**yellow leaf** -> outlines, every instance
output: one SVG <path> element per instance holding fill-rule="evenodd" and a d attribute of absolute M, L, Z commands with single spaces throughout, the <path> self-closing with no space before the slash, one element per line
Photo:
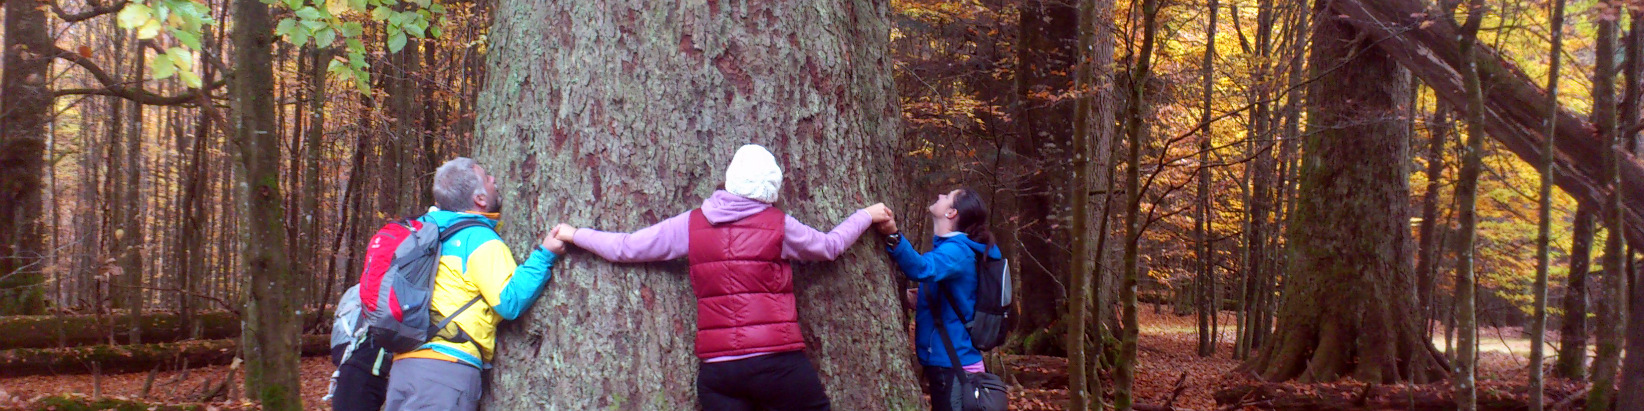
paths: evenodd
<path fill-rule="evenodd" d="M 329 14 L 334 17 L 339 17 L 344 13 L 350 10 L 349 1 L 345 0 L 326 0 L 326 9 Z"/>
<path fill-rule="evenodd" d="M 137 33 L 138 37 L 145 40 L 154 38 L 160 33 L 161 27 L 161 22 L 156 19 L 151 19 L 138 28 Z"/>

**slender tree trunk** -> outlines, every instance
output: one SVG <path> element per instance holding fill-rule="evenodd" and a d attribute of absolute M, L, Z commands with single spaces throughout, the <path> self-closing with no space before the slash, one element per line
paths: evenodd
<path fill-rule="evenodd" d="M 145 133 L 144 105 L 128 99 L 126 113 L 129 117 L 126 126 L 123 152 L 114 155 L 123 155 L 125 167 L 110 172 L 118 172 L 120 181 L 116 184 L 115 189 L 124 191 L 121 202 L 115 206 L 123 208 L 123 218 L 118 223 L 122 228 L 120 252 L 117 257 L 124 276 L 121 280 L 125 301 L 124 305 L 129 310 L 127 321 L 131 344 L 141 344 L 140 319 L 145 300 L 143 275 L 146 271 L 143 262 L 146 241 L 143 234 L 147 215 L 141 210 L 142 204 L 141 176 L 144 168 L 141 152 Z M 146 50 L 138 39 L 133 36 L 131 46 L 133 67 L 131 72 L 134 77 L 146 76 Z"/>
<path fill-rule="evenodd" d="M 1587 354 L 1588 323 L 1586 318 L 1588 312 L 1587 279 L 1591 261 L 1591 252 L 1595 229 L 1596 210 L 1589 202 L 1578 202 L 1572 229 L 1572 244 L 1569 255 L 1569 272 L 1562 301 L 1563 315 L 1560 322 L 1560 343 L 1558 357 L 1554 367 L 1554 375 L 1564 379 L 1579 380 L 1584 379 Z"/>
<path fill-rule="evenodd" d="M 285 249 L 283 197 L 279 185 L 279 136 L 275 131 L 274 117 L 276 108 L 268 96 L 273 95 L 272 44 L 274 40 L 268 6 L 257 0 L 235 0 L 233 33 L 235 73 L 231 90 L 235 127 L 234 142 L 237 146 L 242 170 L 241 197 L 236 200 L 242 207 L 242 258 L 244 269 L 249 275 L 242 348 L 248 360 L 245 380 L 246 392 L 259 400 L 264 410 L 302 410 L 298 373 L 300 328 L 295 297 L 302 295 Z"/>
<path fill-rule="evenodd" d="M 1332 381 L 1349 375 L 1360 381 L 1390 383 L 1408 375 L 1424 373 L 1432 379 L 1440 379 L 1447 364 L 1440 359 L 1415 360 L 1416 356 L 1435 356 L 1435 350 L 1423 338 L 1416 320 L 1408 230 L 1408 184 L 1409 128 L 1401 118 L 1410 92 L 1408 75 L 1387 54 L 1372 48 L 1372 39 L 1356 36 L 1352 25 L 1329 13 L 1322 13 L 1313 35 L 1310 69 L 1319 80 L 1309 86 L 1309 132 L 1304 136 L 1296 206 L 1286 244 L 1289 261 L 1274 336 L 1244 367 L 1267 380 Z M 1401 372 L 1406 364 L 1430 364 L 1425 368 Z M 1314 3 L 1314 12 L 1324 11 L 1327 0 Z"/>
<path fill-rule="evenodd" d="M 1095 306 L 1090 319 L 1089 337 L 1093 342 L 1093 354 L 1087 354 L 1086 380 L 1093 410 L 1102 411 L 1105 404 L 1102 400 L 1105 391 L 1100 377 L 1106 344 L 1103 324 L 1109 320 L 1108 311 L 1111 302 L 1108 278 L 1117 266 L 1117 257 L 1121 254 L 1110 250 L 1118 238 L 1110 229 L 1110 224 L 1114 219 L 1113 212 L 1122 197 L 1113 193 L 1117 159 L 1118 130 L 1115 126 L 1120 91 L 1116 87 L 1114 70 L 1100 69 L 1114 65 L 1114 25 L 1103 23 L 1107 16 L 1113 16 L 1113 0 L 1091 0 L 1089 10 L 1081 9 L 1082 21 L 1099 22 L 1085 29 L 1092 30 L 1089 44 L 1079 47 L 1080 53 L 1089 53 L 1086 64 L 1092 68 L 1092 83 L 1089 90 L 1092 95 L 1092 111 L 1087 126 L 1092 138 L 1090 151 L 1096 162 L 1093 181 L 1099 181 L 1101 210 L 1097 216 L 1099 223 L 1096 231 L 1095 258 L 1096 267 L 1087 281 L 1092 282 Z"/>
<path fill-rule="evenodd" d="M 1441 320 L 1437 317 L 1439 302 L 1436 296 L 1438 275 L 1443 256 L 1445 227 L 1439 225 L 1441 217 L 1439 210 L 1444 169 L 1445 141 L 1449 139 L 1452 131 L 1451 110 L 1442 102 L 1435 105 L 1428 129 L 1429 136 L 1425 174 L 1428 181 L 1423 199 L 1422 220 L 1418 229 L 1420 237 L 1417 266 L 1419 302 L 1421 312 L 1423 335 L 1432 335 L 1434 321 Z"/>
<path fill-rule="evenodd" d="M 1088 389 L 1086 342 L 1091 297 L 1092 259 L 1092 236 L 1101 234 L 1090 231 L 1090 199 L 1092 192 L 1095 163 L 1091 160 L 1097 150 L 1098 132 L 1107 125 L 1091 123 L 1096 111 L 1093 101 L 1097 97 L 1093 82 L 1096 78 L 1091 53 L 1100 18 L 1096 13 L 1096 0 L 1080 0 L 1078 4 L 1078 43 L 1074 89 L 1078 97 L 1074 113 L 1072 180 L 1070 193 L 1072 223 L 1070 228 L 1072 257 L 1070 264 L 1069 318 L 1066 342 L 1068 354 L 1069 400 L 1068 411 L 1085 411 L 1093 399 Z M 1100 403 L 1100 396 L 1096 394 L 1094 400 Z"/>
<path fill-rule="evenodd" d="M 1130 78 L 1129 100 L 1126 107 L 1125 128 L 1127 147 L 1127 161 L 1125 191 L 1127 196 L 1125 221 L 1124 272 L 1120 286 L 1120 298 L 1122 306 L 1122 335 L 1120 339 L 1120 352 L 1114 375 L 1115 391 L 1114 407 L 1121 411 L 1130 411 L 1134 403 L 1134 388 L 1138 349 L 1137 284 L 1139 276 L 1139 248 L 1142 227 L 1140 217 L 1142 196 L 1140 181 L 1141 148 L 1147 143 L 1144 116 L 1147 111 L 1146 91 L 1152 72 L 1151 67 L 1156 38 L 1159 7 L 1158 0 L 1143 0 L 1140 11 L 1142 19 L 1142 41 Z"/>
<path fill-rule="evenodd" d="M 3 56 L 4 71 L 0 76 L 0 132 L 0 315 L 39 314 L 44 308 L 43 287 L 44 283 L 42 239 L 44 234 L 41 218 L 43 207 L 41 177 L 44 173 L 45 137 L 53 106 L 53 93 L 50 87 L 50 58 L 29 50 L 43 50 L 51 45 L 46 12 L 37 2 L 29 0 L 5 0 Z"/>
<path fill-rule="evenodd" d="M 1197 241 L 1198 277 L 1198 341 L 1197 354 L 1202 357 L 1208 357 L 1214 354 L 1214 343 L 1211 337 L 1210 319 L 1217 314 L 1219 304 L 1211 300 L 1214 283 L 1211 260 L 1213 251 L 1208 230 L 1211 213 L 1210 184 L 1211 170 L 1209 166 L 1213 135 L 1211 125 L 1212 115 L 1215 45 L 1219 4 L 1218 0 L 1210 0 L 1207 6 L 1209 14 L 1206 32 L 1206 43 L 1202 63 L 1203 76 L 1202 81 L 1203 102 L 1199 126 L 1203 130 L 1199 145 L 1199 164 L 1197 169 L 1198 193 L 1195 235 Z"/>
<path fill-rule="evenodd" d="M 1619 368 L 1623 321 L 1623 289 L 1625 236 L 1623 232 L 1621 190 L 1612 190 L 1603 209 L 1606 234 L 1603 269 L 1596 308 L 1595 355 L 1592 366 L 1591 377 L 1592 386 L 1587 399 L 1587 410 L 1609 410 L 1615 395 L 1616 374 Z M 1601 140 L 1610 144 L 1611 150 L 1605 150 L 1606 183 L 1613 187 L 1620 187 L 1620 164 L 1623 160 L 1615 152 L 1625 144 L 1618 129 L 1614 81 L 1616 73 L 1616 51 L 1619 23 L 1598 13 L 1595 53 L 1595 75 L 1592 88 L 1593 96 L 1592 123 L 1596 128 Z M 1625 7 L 1617 2 L 1610 2 L 1610 7 Z"/>
<path fill-rule="evenodd" d="M 477 101 L 476 160 L 496 171 L 505 200 L 515 212 L 502 237 L 519 251 L 544 233 L 537 224 L 559 220 L 617 230 L 635 230 L 696 206 L 711 192 L 736 147 L 747 142 L 767 145 L 785 167 L 783 205 L 797 219 L 823 228 L 877 199 L 898 204 L 900 191 L 883 171 L 891 169 L 900 115 L 893 87 L 887 3 L 859 1 L 815 2 L 654 4 L 647 2 L 580 3 L 539 1 L 500 2 L 490 37 L 488 71 L 494 77 Z M 555 269 L 555 279 L 530 311 L 499 331 L 497 357 L 485 404 L 487 408 L 638 409 L 693 409 L 697 366 L 692 340 L 694 303 L 683 264 L 612 264 L 575 251 Z M 892 310 L 898 290 L 887 259 L 869 237 L 835 262 L 797 265 L 794 283 L 807 350 L 836 409 L 913 409 L 921 402 L 901 313 Z M 643 28 L 645 36 L 623 35 Z"/>
<path fill-rule="evenodd" d="M 1541 175 L 1537 253 L 1537 269 L 1532 291 L 1534 306 L 1531 330 L 1530 387 L 1530 411 L 1542 411 L 1544 404 L 1544 360 L 1546 325 L 1548 275 L 1550 265 L 1551 203 L 1554 163 L 1550 155 L 1538 167 Z M 1565 0 L 1554 0 L 1552 7 L 1552 39 L 1548 86 L 1549 94 L 1557 96 L 1562 54 L 1563 19 Z M 1546 124 L 1546 139 L 1544 148 L 1545 152 L 1555 152 L 1556 122 L 1548 120 Z M 1558 107 L 1555 98 L 1549 102 L 1548 119 L 1556 118 Z"/>
<path fill-rule="evenodd" d="M 1627 264 L 1628 268 L 1623 275 L 1627 282 L 1625 303 L 1616 309 L 1624 311 L 1626 356 L 1621 367 L 1620 384 L 1616 403 L 1618 411 L 1635 411 L 1644 410 L 1644 306 L 1641 300 L 1644 296 L 1638 283 L 1640 273 L 1633 267 L 1634 259 L 1628 257 Z M 1644 65 L 1638 61 L 1644 57 L 1644 13 L 1630 9 L 1629 15 L 1630 25 L 1625 45 L 1624 84 L 1624 97 L 1621 107 L 1621 129 L 1629 131 L 1618 135 L 1629 153 L 1638 153 L 1638 141 L 1636 133 L 1632 132 L 1640 123 L 1640 106 L 1644 101 L 1644 89 L 1640 86 L 1644 76 Z"/>
<path fill-rule="evenodd" d="M 1453 387 L 1458 409 L 1468 411 L 1478 408 L 1475 376 L 1477 360 L 1477 344 L 1475 258 L 1478 218 L 1476 211 L 1477 203 L 1478 180 L 1481 173 L 1485 135 L 1484 126 L 1484 96 L 1475 62 L 1478 45 L 1477 35 L 1485 10 L 1483 0 L 1471 0 L 1466 4 L 1467 20 L 1462 24 L 1461 52 L 1465 66 L 1462 73 L 1468 98 L 1466 146 L 1463 150 L 1456 191 L 1459 207 L 1458 214 L 1461 239 L 1457 256 L 1456 310 L 1458 335 L 1457 356 L 1453 375 Z"/>

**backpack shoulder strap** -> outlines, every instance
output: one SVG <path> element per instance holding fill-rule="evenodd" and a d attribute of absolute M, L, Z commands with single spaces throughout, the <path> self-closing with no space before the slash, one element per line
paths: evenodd
<path fill-rule="evenodd" d="M 468 228 L 477 227 L 485 227 L 489 228 L 489 225 L 477 220 L 467 219 L 440 230 L 440 235 L 439 239 L 441 243 L 448 241 L 458 233 Z"/>

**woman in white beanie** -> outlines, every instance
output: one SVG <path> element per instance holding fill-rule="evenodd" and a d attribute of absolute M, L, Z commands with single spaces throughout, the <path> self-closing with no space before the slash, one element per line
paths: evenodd
<path fill-rule="evenodd" d="M 697 385 L 700 404 L 707 410 L 829 410 L 829 402 L 815 370 L 802 351 L 805 347 L 797 319 L 789 260 L 830 261 L 836 258 L 871 225 L 891 220 L 890 209 L 879 203 L 857 211 L 827 234 L 819 232 L 772 206 L 781 190 L 782 170 L 770 152 L 758 145 L 741 146 L 726 171 L 725 189 L 717 191 L 699 207 L 633 233 L 612 233 L 563 225 L 556 227 L 558 238 L 614 262 L 651 262 L 688 257 L 692 284 L 698 307 L 696 353 L 702 361 Z"/>

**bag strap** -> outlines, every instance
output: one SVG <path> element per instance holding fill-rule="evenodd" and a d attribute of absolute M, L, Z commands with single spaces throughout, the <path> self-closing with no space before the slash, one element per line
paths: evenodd
<path fill-rule="evenodd" d="M 950 362 L 951 368 L 955 370 L 963 370 L 963 366 L 949 335 L 945 322 L 942 320 L 941 309 L 937 308 L 932 310 L 932 315 L 937 327 L 936 328 L 948 355 Z M 932 285 L 938 289 L 938 296 L 952 303 L 944 289 L 938 283 Z"/>
<path fill-rule="evenodd" d="M 974 319 L 970 320 L 965 320 L 960 307 L 957 302 L 948 295 L 945 288 L 941 288 L 939 284 L 936 286 L 943 295 L 949 306 L 954 312 L 957 317 L 965 324 L 967 333 L 968 333 Z M 988 257 L 983 253 L 976 253 L 977 258 L 976 271 L 979 283 L 980 277 L 985 274 L 986 268 L 985 262 Z"/>
<path fill-rule="evenodd" d="M 457 223 L 444 229 L 440 233 L 439 242 L 441 246 L 463 230 L 474 227 L 483 227 L 490 228 L 490 226 L 480 221 L 469 219 Z M 445 328 L 457 318 L 462 313 L 475 304 L 483 299 L 483 295 L 477 295 L 454 312 L 446 317 L 433 328 L 431 335 L 437 333 Z M 475 343 L 476 349 L 479 348 L 478 344 L 468 337 L 465 331 L 458 326 L 458 338 L 465 340 L 457 343 L 466 342 Z"/>
<path fill-rule="evenodd" d="M 440 230 L 439 242 L 442 244 L 447 241 L 458 233 L 468 228 L 477 227 L 485 227 L 489 228 L 490 226 L 481 221 L 470 219 L 467 219 Z"/>

